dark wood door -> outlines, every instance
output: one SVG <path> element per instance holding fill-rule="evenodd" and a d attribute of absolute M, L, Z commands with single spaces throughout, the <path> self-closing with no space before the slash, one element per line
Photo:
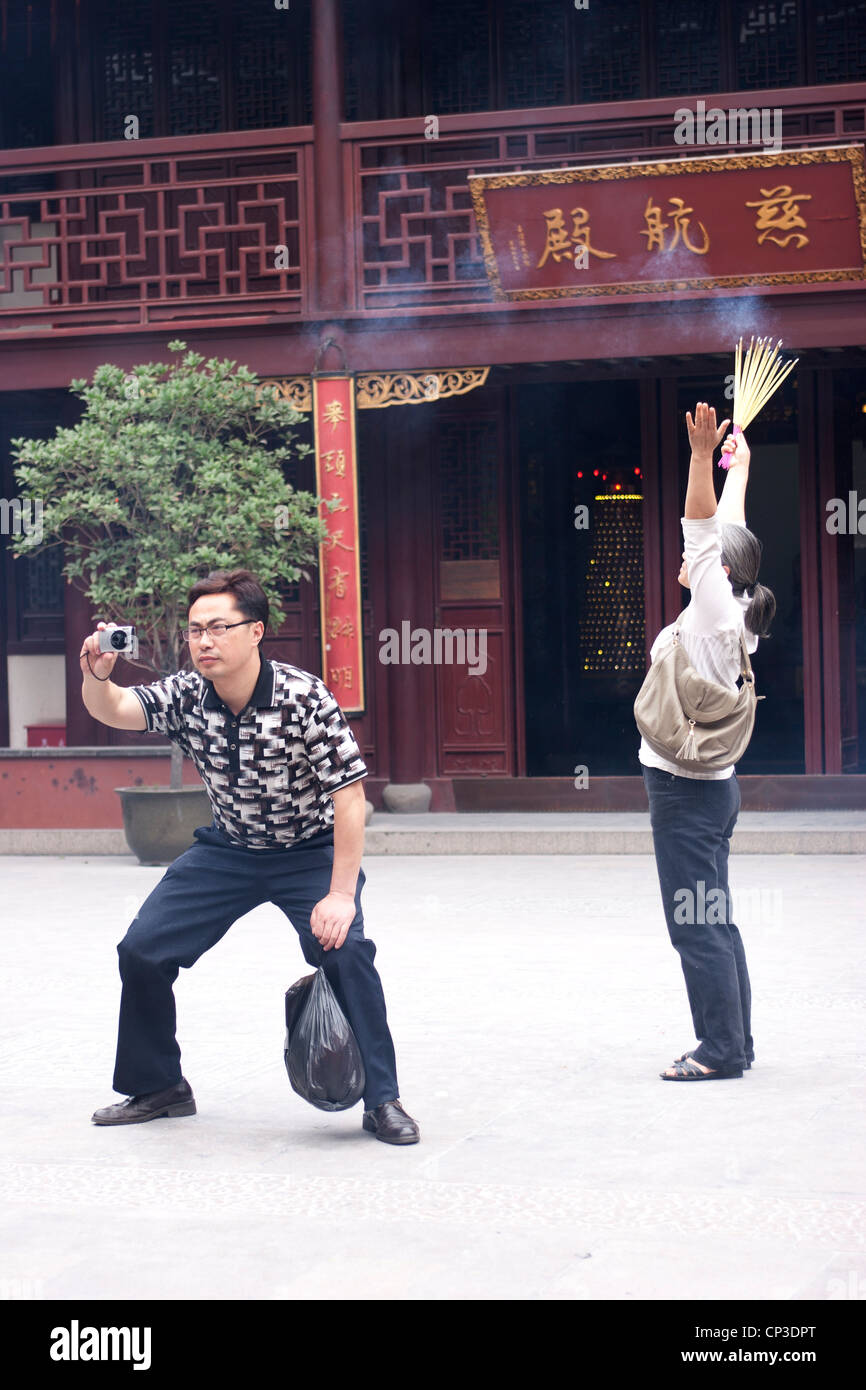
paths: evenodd
<path fill-rule="evenodd" d="M 510 523 L 508 502 L 506 421 L 501 393 L 488 393 L 480 400 L 439 408 L 433 417 L 433 493 L 435 513 L 434 580 L 435 603 L 434 662 L 440 777 L 486 774 L 512 776 L 516 773 L 515 688 Z"/>

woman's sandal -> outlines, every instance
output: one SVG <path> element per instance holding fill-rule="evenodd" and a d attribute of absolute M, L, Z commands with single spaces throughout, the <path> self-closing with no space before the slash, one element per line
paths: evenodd
<path fill-rule="evenodd" d="M 674 1060 L 674 1065 L 691 1060 L 691 1053 L 686 1052 Z M 747 1059 L 744 1064 L 744 1070 L 751 1069 L 752 1063 Z"/>
<path fill-rule="evenodd" d="M 673 1064 L 674 1074 L 670 1076 L 666 1071 L 659 1074 L 661 1079 L 673 1081 L 705 1081 L 719 1079 L 741 1078 L 743 1074 L 743 1067 L 725 1068 L 705 1072 L 701 1070 L 691 1057 L 686 1056 Z"/>

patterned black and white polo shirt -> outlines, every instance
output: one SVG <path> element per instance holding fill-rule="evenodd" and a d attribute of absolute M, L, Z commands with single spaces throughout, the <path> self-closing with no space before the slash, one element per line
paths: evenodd
<path fill-rule="evenodd" d="M 335 818 L 330 794 L 368 775 L 360 750 L 337 700 L 319 678 L 295 667 L 262 659 L 259 678 L 247 707 L 237 716 L 221 701 L 212 684 L 196 671 L 182 672 L 150 685 L 131 687 L 143 706 L 149 731 L 169 736 L 194 761 L 207 789 L 216 826 L 233 842 L 249 849 L 273 849 L 289 846 L 330 828 Z"/>

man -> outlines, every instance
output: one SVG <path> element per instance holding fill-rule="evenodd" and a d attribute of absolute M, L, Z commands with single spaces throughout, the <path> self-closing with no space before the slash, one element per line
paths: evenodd
<path fill-rule="evenodd" d="M 178 673 L 154 684 L 122 689 L 109 680 L 118 654 L 99 652 L 99 630 L 86 638 L 80 654 L 84 705 L 95 718 L 112 728 L 166 734 L 193 759 L 205 784 L 213 811 L 213 826 L 195 831 L 196 843 L 175 861 L 145 903 L 118 948 L 122 988 L 114 1087 L 130 1099 L 94 1112 L 99 1125 L 127 1124 L 196 1113 L 193 1092 L 181 1073 L 172 987 L 180 966 L 189 967 L 226 933 L 235 920 L 262 902 L 273 901 L 292 920 L 308 963 L 321 965 L 355 1033 L 366 1067 L 363 1128 L 388 1144 L 411 1144 L 419 1140 L 419 1128 L 400 1105 L 394 1054 L 381 984 L 373 963 L 375 945 L 364 936 L 360 896 L 365 876 L 360 868 L 365 822 L 364 761 L 341 709 L 321 680 L 292 666 L 265 660 L 259 650 L 268 619 L 268 599 L 252 573 L 215 571 L 190 589 L 188 626 L 184 631 L 195 671 Z"/>

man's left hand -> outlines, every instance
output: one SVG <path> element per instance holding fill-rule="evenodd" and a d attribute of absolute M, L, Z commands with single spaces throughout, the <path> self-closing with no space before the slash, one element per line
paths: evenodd
<path fill-rule="evenodd" d="M 314 935 L 325 951 L 340 948 L 344 942 L 356 914 L 355 896 L 345 893 L 332 891 L 315 905 L 311 914 L 311 927 Z"/>

